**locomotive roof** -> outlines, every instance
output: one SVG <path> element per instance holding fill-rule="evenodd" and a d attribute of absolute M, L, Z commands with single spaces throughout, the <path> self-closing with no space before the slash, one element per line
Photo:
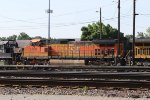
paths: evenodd
<path fill-rule="evenodd" d="M 17 40 L 18 46 L 18 47 L 22 48 L 31 44 L 31 40 Z"/>
<path fill-rule="evenodd" d="M 135 38 L 135 43 L 150 43 L 150 38 L 137 38 L 136 40 Z M 131 44 L 133 41 L 133 39 L 130 39 Z"/>
<path fill-rule="evenodd" d="M 93 42 L 91 41 L 71 41 L 68 43 L 73 44 L 89 44 Z"/>
<path fill-rule="evenodd" d="M 11 44 L 16 44 L 16 41 L 0 41 L 0 45 L 3 45 L 8 43 Z"/>
<path fill-rule="evenodd" d="M 113 44 L 117 43 L 117 39 L 104 40 L 102 39 L 100 40 L 93 40 L 92 42 L 96 44 Z"/>
<path fill-rule="evenodd" d="M 53 44 L 57 43 L 55 44 L 59 43 L 62 44 L 60 43 L 64 44 L 65 43 L 66 44 L 71 41 L 75 41 L 75 39 L 54 39 L 49 42 Z"/>
<path fill-rule="evenodd" d="M 3 45 L 8 43 L 8 41 L 0 41 L 0 45 Z"/>

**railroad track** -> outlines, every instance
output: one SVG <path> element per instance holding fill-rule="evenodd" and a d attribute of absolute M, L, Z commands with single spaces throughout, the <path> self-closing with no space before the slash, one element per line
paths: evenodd
<path fill-rule="evenodd" d="M 76 66 L 72 67 L 66 66 L 61 66 L 63 67 L 57 66 L 58 67 L 50 66 L 36 66 L 36 67 L 43 68 L 49 67 L 51 70 L 26 70 L 20 69 L 22 70 L 0 70 L 0 84 L 5 85 L 50 85 L 55 86 L 59 85 L 72 86 L 84 86 L 109 87 L 146 87 L 150 88 L 150 72 L 148 71 L 144 71 L 143 73 L 143 70 L 150 70 L 150 67 L 133 67 L 129 66 L 121 67 L 105 67 L 95 66 L 91 67 L 87 66 L 80 68 L 82 67 Z M 18 65 L 20 66 L 18 67 L 24 67 L 22 66 Z M 8 66 L 11 67 L 13 66 Z M 34 67 L 35 69 L 35 66 L 33 66 Z"/>
<path fill-rule="evenodd" d="M 145 80 L 150 80 L 150 72 L 108 72 L 110 73 L 106 72 L 90 72 L 82 71 L 84 72 L 78 71 L 80 72 L 73 71 L 67 72 L 69 71 L 61 71 L 63 72 L 55 71 L 38 71 L 30 70 L 26 71 L 22 70 L 18 71 L 14 70 L 8 70 L 4 71 L 0 71 L 0 76 L 5 77 L 13 76 L 14 77 L 35 77 L 52 78 L 93 78 L 110 79 L 129 79 L 142 80 L 140 79 Z"/>
<path fill-rule="evenodd" d="M 77 79 L 79 80 L 71 79 L 66 79 L 68 80 L 64 79 L 21 79 L 23 78 L 18 79 L 14 79 L 4 78 L 5 79 L 0 78 L 0 84 L 7 85 L 33 85 L 40 86 L 38 85 L 42 86 L 40 85 L 57 86 L 59 85 L 64 86 L 88 86 L 103 87 L 126 87 L 131 88 L 129 87 L 140 88 L 138 87 L 150 88 L 150 81 L 142 81 L 120 80 L 101 80 L 97 79 L 93 80 L 89 80 Z"/>
<path fill-rule="evenodd" d="M 144 71 L 150 72 L 150 66 L 101 66 L 87 65 L 89 66 L 81 65 L 0 65 L 0 70 L 15 70 L 13 69 L 18 70 L 18 69 L 31 70 L 55 70 L 59 71 L 57 70 L 61 71 L 65 70 L 68 71 L 75 70 L 80 71 L 78 70 L 82 71 L 86 70 L 95 71 L 95 70 L 100 71 L 124 71 L 129 72 L 129 71 L 133 72 Z"/>
<path fill-rule="evenodd" d="M 69 72 L 65 71 L 61 72 L 57 71 L 37 71 L 31 70 L 27 71 L 21 70 L 15 71 L 17 70 L 7 70 L 5 71 L 0 71 L 0 84 L 7 85 L 51 85 L 49 86 L 53 85 L 58 86 L 56 85 L 74 86 L 92 86 L 101 87 L 105 86 L 118 87 L 150 87 L 150 72 L 109 72 L 111 73 L 101 72 Z"/>

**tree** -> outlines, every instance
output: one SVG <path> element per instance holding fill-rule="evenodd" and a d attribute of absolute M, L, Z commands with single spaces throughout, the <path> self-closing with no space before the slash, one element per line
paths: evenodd
<path fill-rule="evenodd" d="M 146 30 L 149 35 L 150 35 L 150 28 L 149 26 L 147 30 Z"/>
<path fill-rule="evenodd" d="M 107 38 L 112 39 L 117 39 L 118 37 L 118 30 L 114 28 L 108 24 L 109 25 L 104 25 L 102 22 L 102 33 L 101 33 L 100 32 L 101 28 L 100 30 L 100 23 L 98 22 L 96 23 L 90 24 L 87 26 L 83 26 L 81 29 L 82 33 L 81 38 L 81 40 L 89 40 L 100 39 L 100 33 L 101 35 L 102 40 L 103 39 L 109 39 Z M 120 33 L 120 38 L 122 39 L 124 37 L 123 33 Z"/>
<path fill-rule="evenodd" d="M 128 39 L 133 39 L 133 35 L 126 35 L 125 37 Z"/>
<path fill-rule="evenodd" d="M 138 32 L 137 34 L 137 38 L 145 38 L 145 33 L 142 32 Z"/>
<path fill-rule="evenodd" d="M 137 36 L 135 37 L 140 38 L 150 38 L 150 33 L 138 32 Z"/>
<path fill-rule="evenodd" d="M 82 33 L 81 38 L 83 40 L 90 40 L 92 38 L 90 37 L 91 33 L 89 31 L 88 27 L 82 27 L 81 29 Z"/>
<path fill-rule="evenodd" d="M 32 37 L 32 39 L 47 39 L 40 36 L 34 36 L 36 37 Z"/>
<path fill-rule="evenodd" d="M 0 40 L 3 40 L 4 41 L 8 39 L 5 37 L 0 37 Z"/>
<path fill-rule="evenodd" d="M 17 39 L 17 35 L 14 35 L 7 37 L 7 40 L 16 40 Z"/>
<path fill-rule="evenodd" d="M 31 38 L 29 35 L 23 32 L 21 33 L 20 34 L 17 39 L 20 40 L 30 40 Z"/>

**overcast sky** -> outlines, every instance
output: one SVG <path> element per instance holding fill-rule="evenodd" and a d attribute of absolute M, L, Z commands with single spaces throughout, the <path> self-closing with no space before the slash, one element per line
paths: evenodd
<path fill-rule="evenodd" d="M 105 24 L 109 24 L 115 28 L 117 28 L 117 1 L 119 0 L 51 0 L 51 10 L 52 8 L 53 12 L 51 15 L 51 37 L 54 38 L 80 38 L 81 34 L 81 28 L 82 26 L 86 26 L 94 21 L 99 21 L 99 13 L 95 12 L 98 11 L 101 6 L 102 10 L 103 22 Z M 20 32 L 24 32 L 30 35 L 31 36 L 40 36 L 47 37 L 48 31 L 47 26 L 48 28 L 48 13 L 47 15 L 46 11 L 48 8 L 48 4 L 49 0 L 0 0 L 1 1 L 0 6 L 0 37 L 4 36 L 6 37 L 14 34 L 18 35 Z M 136 12 L 141 15 L 136 16 L 136 32 L 146 32 L 146 30 L 150 25 L 150 0 L 137 0 L 137 8 Z M 128 34 L 132 34 L 132 22 L 133 4 L 133 0 L 121 0 L 121 31 L 125 33 L 125 35 Z"/>

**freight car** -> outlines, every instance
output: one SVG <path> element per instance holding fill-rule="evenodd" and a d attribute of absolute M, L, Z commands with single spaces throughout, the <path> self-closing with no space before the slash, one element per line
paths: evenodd
<path fill-rule="evenodd" d="M 141 65 L 139 66 L 143 65 L 147 65 L 146 66 L 150 65 L 150 39 L 135 39 L 135 49 L 134 47 L 135 53 L 135 64 L 137 65 Z M 130 40 L 130 45 L 132 45 L 132 40 Z M 132 54 L 132 50 L 130 47 L 130 51 L 131 53 L 129 54 Z"/>
<path fill-rule="evenodd" d="M 84 60 L 85 62 L 85 64 L 106 64 L 110 65 L 115 63 L 117 57 L 118 49 L 118 44 L 117 40 L 103 40 L 85 41 L 78 41 L 66 40 L 62 40 L 58 42 L 51 42 L 48 44 L 46 44 L 46 41 L 40 40 L 36 41 L 32 41 L 32 45 L 23 47 L 23 51 L 21 57 L 31 64 L 43 64 L 51 59 L 72 59 Z M 124 57 L 124 47 L 123 43 L 120 43 L 120 49 L 121 53 L 120 56 Z M 34 62 L 30 62 L 31 60 Z M 109 62 L 111 63 L 108 63 Z"/>

